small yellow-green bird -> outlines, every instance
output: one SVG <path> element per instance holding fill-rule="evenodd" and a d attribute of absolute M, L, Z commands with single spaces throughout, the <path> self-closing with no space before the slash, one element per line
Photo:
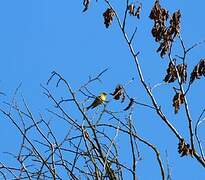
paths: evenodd
<path fill-rule="evenodd" d="M 97 96 L 90 106 L 89 106 L 86 108 L 87 110 L 91 108 L 92 108 L 92 109 L 105 102 L 107 95 L 108 94 L 104 92 L 102 93 L 98 96 Z"/>

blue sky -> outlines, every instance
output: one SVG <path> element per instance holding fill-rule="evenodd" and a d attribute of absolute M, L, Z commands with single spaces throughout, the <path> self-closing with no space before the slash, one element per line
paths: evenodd
<path fill-rule="evenodd" d="M 101 91 L 111 92 L 117 83 L 125 83 L 134 77 L 134 82 L 128 86 L 128 90 L 131 95 L 141 102 L 151 103 L 143 90 L 136 72 L 134 62 L 129 52 L 122 35 L 117 26 L 116 19 L 108 30 L 104 27 L 102 15 L 106 8 L 105 4 L 101 0 L 97 3 L 93 0 L 90 8 L 86 13 L 82 13 L 83 6 L 81 1 L 74 1 L 62 0 L 58 1 L 50 0 L 9 0 L 5 1 L 0 1 L 0 21 L 1 25 L 0 32 L 0 91 L 5 92 L 6 96 L 2 97 L 2 101 L 9 101 L 17 86 L 22 83 L 21 90 L 33 111 L 37 114 L 45 109 L 49 102 L 44 96 L 41 89 L 40 84 L 45 84 L 51 73 L 54 70 L 62 74 L 69 82 L 74 89 L 77 88 L 91 76 L 95 75 L 107 67 L 108 71 L 102 76 L 103 83 L 94 84 L 91 88 L 92 92 L 97 95 Z M 137 130 L 139 134 L 147 139 L 158 147 L 161 152 L 163 160 L 165 161 L 165 150 L 167 149 L 172 170 L 173 179 L 185 179 L 189 180 L 205 178 L 204 168 L 195 160 L 189 157 L 180 158 L 177 152 L 177 140 L 160 119 L 152 111 L 136 105 L 135 117 L 134 115 Z M 139 59 L 146 81 L 152 86 L 162 81 L 164 77 L 168 63 L 167 58 L 161 59 L 156 52 L 158 45 L 151 36 L 150 32 L 152 27 L 153 23 L 148 17 L 149 13 L 154 1 L 142 1 L 143 7 L 140 20 L 130 18 L 129 31 L 138 25 L 138 29 L 134 43 L 134 47 L 140 52 Z M 161 2 L 171 13 L 180 8 L 182 14 L 181 33 L 183 39 L 187 47 L 205 39 L 204 22 L 204 2 L 199 0 L 196 4 L 192 1 L 185 1 L 170 0 Z M 157 87 L 154 93 L 163 110 L 170 120 L 183 135 L 187 137 L 187 123 L 183 107 L 178 115 L 174 115 L 172 107 L 173 88 L 176 84 Z M 0 135 L 2 142 L 0 146 L 0 159 L 6 159 L 2 152 L 15 148 L 18 141 L 18 136 L 14 127 L 1 115 L 1 130 Z M 190 103 L 191 113 L 195 123 L 200 113 L 205 106 L 204 102 L 203 91 L 205 82 L 203 78 L 199 81 L 195 82 L 188 97 Z M 139 179 L 148 179 L 153 176 L 159 179 L 159 170 L 155 163 L 155 159 L 150 149 L 142 145 L 142 149 L 144 160 L 139 163 Z M 201 57 L 205 57 L 205 43 L 196 48 L 188 55 L 189 69 L 189 73 L 199 61 Z M 113 5 L 122 13 L 124 0 Z M 199 132 L 203 141 L 205 136 L 204 127 L 203 123 Z M 179 47 L 179 40 L 176 43 L 176 53 L 183 53 Z M 124 156 L 127 153 L 121 152 Z"/>

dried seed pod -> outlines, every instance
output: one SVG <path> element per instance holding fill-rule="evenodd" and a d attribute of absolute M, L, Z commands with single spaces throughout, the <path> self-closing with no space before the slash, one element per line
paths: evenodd
<path fill-rule="evenodd" d="M 113 18 L 115 15 L 115 11 L 114 13 L 113 9 L 109 8 L 103 13 L 104 21 L 104 23 L 107 29 L 112 23 L 113 19 Z"/>

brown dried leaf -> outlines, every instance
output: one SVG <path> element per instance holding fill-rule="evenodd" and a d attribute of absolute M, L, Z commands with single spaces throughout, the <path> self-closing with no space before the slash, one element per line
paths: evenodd
<path fill-rule="evenodd" d="M 180 105 L 184 103 L 184 95 L 180 92 L 176 92 L 175 96 L 173 98 L 173 105 L 175 114 L 178 113 L 180 106 Z"/>
<path fill-rule="evenodd" d="M 167 20 L 169 15 L 168 16 L 168 11 L 165 9 L 160 7 L 162 6 L 159 4 L 159 0 L 156 0 L 154 5 L 152 9 L 149 17 L 151 17 L 149 18 L 155 21 L 161 21 L 161 23 L 162 23 Z"/>
<path fill-rule="evenodd" d="M 140 18 L 140 14 L 142 7 L 142 3 L 139 3 L 138 7 L 137 8 L 135 12 L 135 4 L 134 3 L 130 3 L 132 4 L 128 5 L 128 8 L 127 6 L 128 11 L 131 16 L 135 16 L 139 19 Z"/>
<path fill-rule="evenodd" d="M 177 64 L 177 68 L 180 78 L 181 78 L 181 82 L 184 83 L 186 82 L 187 78 L 187 65 L 185 64 L 179 64 L 178 66 Z"/>
<path fill-rule="evenodd" d="M 111 94 L 115 100 L 119 100 L 120 98 L 124 93 L 124 91 L 122 85 L 117 85 L 113 93 Z"/>
<path fill-rule="evenodd" d="M 174 12 L 172 16 L 170 21 L 170 25 L 169 29 L 170 33 L 171 34 L 173 35 L 172 39 L 173 39 L 177 36 L 179 35 L 180 29 L 180 22 L 181 14 L 179 9 L 178 11 Z"/>
<path fill-rule="evenodd" d="M 174 82 L 177 78 L 176 74 L 177 76 L 175 68 L 172 62 L 170 62 L 168 67 L 166 71 L 167 71 L 167 75 L 165 76 L 164 81 L 169 83 Z"/>
<path fill-rule="evenodd" d="M 185 143 L 184 139 L 181 139 L 179 143 L 178 144 L 178 153 L 181 154 L 181 157 L 189 155 L 193 156 L 193 151 L 190 147 L 190 145 Z"/>
<path fill-rule="evenodd" d="M 160 43 L 160 46 L 157 50 L 157 52 L 160 52 L 160 56 L 163 58 L 169 50 L 171 46 L 171 41 L 164 41 Z"/>
<path fill-rule="evenodd" d="M 129 5 L 128 8 L 129 14 L 134 16 L 135 5 L 133 3 Z"/>
<path fill-rule="evenodd" d="M 84 0 L 83 3 L 84 7 L 83 12 L 87 11 L 90 3 L 90 0 Z"/>
<path fill-rule="evenodd" d="M 115 11 L 114 13 L 113 9 L 109 8 L 103 13 L 104 21 L 104 23 L 107 29 L 112 23 L 113 19 L 113 18 L 115 15 Z"/>
<path fill-rule="evenodd" d="M 87 131 L 84 131 L 84 135 L 85 139 L 89 139 L 89 135 Z"/>
<path fill-rule="evenodd" d="M 142 7 L 142 3 L 140 3 L 134 15 L 135 16 L 139 19 L 140 19 L 140 14 Z"/>
<path fill-rule="evenodd" d="M 191 74 L 190 81 L 189 83 L 192 84 L 193 83 L 195 79 L 199 79 L 201 75 L 205 76 L 205 59 L 201 59 L 200 61 L 195 67 Z"/>
<path fill-rule="evenodd" d="M 152 29 L 151 34 L 152 32 L 153 37 L 155 37 L 155 41 L 158 42 L 160 42 L 163 38 L 163 34 L 165 33 L 166 29 L 166 27 L 161 25 L 158 23 L 156 23 Z"/>

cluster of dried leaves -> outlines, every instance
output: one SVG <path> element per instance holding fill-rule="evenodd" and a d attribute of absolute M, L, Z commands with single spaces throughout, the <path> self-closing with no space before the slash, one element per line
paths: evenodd
<path fill-rule="evenodd" d="M 132 4 L 128 5 L 128 8 L 127 6 L 130 15 L 132 16 L 136 16 L 139 20 L 140 18 L 140 14 L 142 7 L 142 3 L 139 3 L 138 7 L 137 8 L 135 12 L 135 4 L 134 3 L 130 3 Z"/>
<path fill-rule="evenodd" d="M 180 106 L 180 105 L 184 103 L 184 95 L 180 92 L 176 92 L 175 96 L 173 98 L 173 105 L 175 114 L 178 113 Z"/>
<path fill-rule="evenodd" d="M 121 102 L 122 104 L 125 100 L 125 96 L 126 98 L 124 89 L 122 85 L 118 84 L 115 89 L 113 93 L 111 93 L 111 94 L 115 100 L 120 100 L 121 98 Z M 125 111 L 129 110 L 132 106 L 134 103 L 134 98 L 129 98 L 129 103 L 125 109 L 123 110 Z"/>
<path fill-rule="evenodd" d="M 112 8 L 108 8 L 103 14 L 104 19 L 104 23 L 107 29 L 112 23 L 113 19 L 113 18 L 115 15 L 115 13 Z"/>
<path fill-rule="evenodd" d="M 178 72 L 179 78 L 181 79 L 180 83 L 185 83 L 187 79 L 187 65 L 185 64 L 181 64 L 175 65 L 176 61 L 174 61 L 174 63 L 170 61 L 170 62 L 166 71 L 167 73 L 164 79 L 165 82 L 170 83 L 174 82 L 178 77 L 177 76 L 177 70 Z M 199 63 L 195 66 L 191 74 L 189 84 L 190 86 L 194 81 L 196 79 L 200 79 L 200 78 L 202 75 L 205 76 L 205 59 L 201 59 Z M 179 110 L 180 105 L 184 103 L 184 95 L 180 92 L 176 92 L 176 93 L 173 99 L 173 106 L 176 114 Z"/>
<path fill-rule="evenodd" d="M 169 83 L 174 82 L 177 78 L 177 70 L 179 75 L 179 76 L 181 80 L 181 83 L 185 83 L 187 79 L 187 65 L 185 64 L 179 64 L 175 67 L 176 66 L 172 63 L 174 62 L 170 62 L 166 71 L 167 71 L 167 73 L 164 79 L 164 81 Z"/>
<path fill-rule="evenodd" d="M 160 6 L 159 1 L 160 0 L 156 0 L 153 8 L 152 9 L 149 17 L 154 21 L 154 25 L 152 29 L 152 34 L 155 39 L 155 41 L 160 43 L 160 45 L 158 49 L 157 48 L 157 52 L 160 52 L 160 56 L 163 57 L 164 57 L 169 50 L 174 39 L 178 34 L 179 36 L 180 28 L 180 20 L 181 14 L 179 10 L 173 13 L 173 14 L 170 18 L 169 26 L 167 27 L 166 28 L 166 23 L 169 17 L 168 11 Z"/>
<path fill-rule="evenodd" d="M 181 83 L 185 83 L 187 79 L 187 65 L 185 64 L 180 64 L 175 67 L 176 66 L 172 63 L 174 62 L 170 62 L 166 71 L 167 71 L 167 73 L 164 79 L 164 81 L 169 83 L 174 82 L 177 78 L 177 72 L 178 71 L 179 76 L 181 80 Z M 191 74 L 189 84 L 191 84 L 193 83 L 195 79 L 200 79 L 200 78 L 202 75 L 205 76 L 205 59 L 201 59 L 199 63 L 195 66 Z M 177 70 L 176 72 L 176 68 Z"/>
<path fill-rule="evenodd" d="M 112 8 L 108 8 L 103 14 L 104 19 L 104 23 L 107 29 L 112 23 L 113 19 L 113 18 L 115 15 L 115 13 Z M 87 11 L 90 4 L 90 0 L 85 0 L 83 1 L 83 5 L 84 7 L 83 12 Z M 140 16 L 138 15 L 136 14 L 136 16 Z M 138 11 L 140 11 L 139 9 Z"/>
<path fill-rule="evenodd" d="M 107 29 L 110 25 L 111 25 L 113 21 L 113 17 L 115 16 L 115 13 L 112 8 L 107 8 L 107 9 L 103 14 L 104 19 L 104 23 Z M 129 5 L 128 4 L 127 10 L 128 10 L 130 15 L 135 16 L 139 19 L 140 17 L 140 13 L 142 8 L 142 4 L 140 2 L 137 8 L 135 10 L 135 4 L 133 3 Z M 90 0 L 83 0 L 83 5 L 84 7 L 83 12 L 87 11 L 89 7 L 90 3 Z"/>
<path fill-rule="evenodd" d="M 160 52 L 160 56 L 163 57 L 168 53 L 170 49 L 175 37 L 179 35 L 180 31 L 180 22 L 181 14 L 179 10 L 175 12 L 170 16 L 167 10 L 160 5 L 159 0 L 156 0 L 149 17 L 154 21 L 154 25 L 152 29 L 152 35 L 157 43 L 158 41 L 160 45 L 156 52 Z M 166 75 L 164 79 L 165 82 L 170 83 L 174 82 L 179 76 L 180 80 L 180 83 L 185 83 L 187 80 L 187 64 L 180 64 L 176 65 L 176 61 L 170 62 L 166 71 Z M 192 84 L 195 79 L 199 79 L 201 75 L 205 76 L 205 59 L 201 59 L 199 63 L 195 67 L 191 74 L 189 84 Z M 180 92 L 176 92 L 173 98 L 173 102 L 174 112 L 178 113 L 180 105 L 184 103 L 184 95 Z M 104 19 L 104 23 L 107 29 L 112 23 L 115 13 L 112 8 L 108 8 L 103 14 Z M 140 2 L 138 6 L 135 6 L 135 3 L 132 3 L 127 6 L 127 10 L 131 16 L 136 16 L 138 19 L 142 8 L 142 4 Z M 113 93 L 111 94 L 115 100 L 121 99 L 121 102 L 124 102 L 125 98 L 124 88 L 120 85 L 117 85 Z M 83 2 L 84 8 L 83 12 L 87 10 L 91 0 L 84 0 Z M 123 110 L 128 110 L 132 106 L 134 102 L 134 98 L 129 98 L 129 105 Z M 167 25 L 168 18 L 170 23 Z"/>
<path fill-rule="evenodd" d="M 205 59 L 201 59 L 200 61 L 195 67 L 191 74 L 190 81 L 189 83 L 192 84 L 193 83 L 195 79 L 200 79 L 200 76 L 203 76 L 201 75 L 205 76 Z"/>
<path fill-rule="evenodd" d="M 181 154 L 181 157 L 189 155 L 193 156 L 193 151 L 190 147 L 190 145 L 185 143 L 184 139 L 180 139 L 182 140 L 178 143 L 178 153 Z"/>

